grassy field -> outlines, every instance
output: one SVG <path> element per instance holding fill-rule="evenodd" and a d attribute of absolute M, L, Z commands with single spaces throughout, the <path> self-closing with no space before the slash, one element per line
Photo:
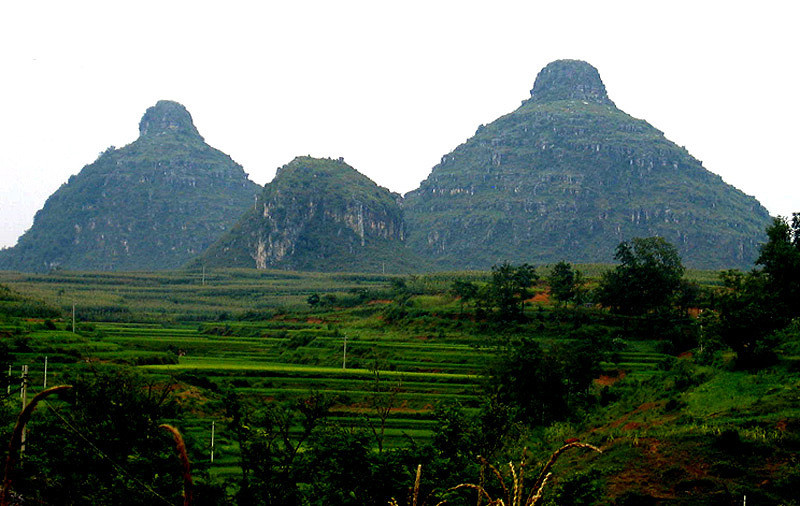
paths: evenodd
<path fill-rule="evenodd" d="M 319 392 L 332 398 L 331 421 L 369 434 L 379 421 L 378 406 L 391 405 L 382 442 L 387 449 L 430 440 L 436 426 L 435 407 L 454 401 L 468 412 L 477 412 L 483 400 L 486 368 L 505 339 L 525 334 L 547 348 L 555 345 L 567 350 L 572 342 L 596 331 L 621 343 L 602 363 L 604 371 L 591 388 L 600 401 L 581 423 L 567 421 L 535 430 L 526 442 L 531 451 L 543 454 L 575 435 L 604 447 L 604 456 L 581 460 L 567 457 L 561 465 L 580 476 L 602 476 L 603 487 L 612 495 L 631 490 L 662 498 L 714 492 L 701 487 L 726 486 L 733 492 L 764 498 L 741 484 L 740 476 L 763 481 L 764 475 L 791 476 L 790 430 L 800 419 L 797 347 L 788 350 L 779 366 L 757 373 L 725 369 L 725 364 L 695 365 L 690 355 L 682 358 L 667 356 L 652 335 L 627 333 L 623 340 L 614 330 L 629 323 L 589 307 L 563 312 L 548 300 L 546 288 L 540 283 L 526 309 L 527 323 L 503 328 L 478 319 L 469 303 L 465 311 L 448 290 L 454 278 L 485 282 L 488 273 L 466 272 L 404 277 L 408 298 L 405 318 L 393 319 L 395 276 L 214 269 L 205 273 L 182 271 L 155 273 L 54 273 L 39 275 L 0 272 L 0 283 L 60 308 L 62 319 L 16 319 L 0 324 L 0 331 L 15 353 L 14 371 L 24 364 L 30 365 L 32 394 L 42 388 L 45 355 L 48 360 L 48 384 L 54 384 L 70 370 L 109 363 L 132 366 L 159 384 L 171 385 L 185 415 L 177 424 L 199 444 L 191 458 L 221 480 L 239 474 L 237 442 L 228 430 L 224 396 L 236 394 L 254 408 L 294 400 Z M 716 273 L 697 271 L 687 275 L 707 287 L 717 283 Z M 211 422 L 215 423 L 215 459 L 210 465 Z M 583 266 L 595 280 L 608 266 Z M 740 446 L 724 447 L 732 430 Z M 307 300 L 317 294 L 321 302 L 312 307 Z M 76 333 L 72 333 L 72 305 L 76 314 Z M 736 455 L 742 447 L 751 453 Z"/>
<path fill-rule="evenodd" d="M 22 338 L 17 362 L 30 364 L 32 376 L 40 375 L 47 355 L 51 385 L 62 371 L 77 362 L 129 364 L 159 380 L 177 385 L 177 396 L 192 413 L 184 430 L 197 435 L 208 431 L 212 420 L 217 421 L 217 436 L 223 456 L 214 461 L 221 470 L 230 467 L 235 446 L 224 427 L 224 414 L 215 401 L 223 391 L 235 391 L 255 404 L 287 400 L 322 391 L 336 399 L 332 412 L 340 423 L 363 429 L 376 420 L 375 398 L 391 396 L 392 406 L 386 429 L 386 445 L 391 446 L 412 438 L 422 441 L 430 437 L 435 405 L 453 400 L 470 410 L 479 407 L 482 374 L 498 343 L 496 334 L 462 316 L 460 304 L 446 293 L 454 278 L 482 281 L 487 273 L 451 273 L 406 278 L 412 310 L 420 314 L 410 322 L 389 325 L 383 318 L 384 309 L 391 304 L 391 275 L 325 274 L 243 270 L 215 270 L 204 273 L 179 271 L 158 273 L 83 273 L 59 272 L 38 275 L 0 272 L 0 283 L 61 308 L 65 316 L 53 331 L 31 322 L 37 329 Z M 655 352 L 652 341 L 635 342 L 604 366 L 610 370 L 622 369 L 632 378 L 647 378 L 665 356 Z M 536 325 L 545 346 L 555 342 L 551 329 Z M 306 302 L 312 293 L 328 302 L 312 309 Z M 76 334 L 71 332 L 73 302 L 77 321 Z"/>

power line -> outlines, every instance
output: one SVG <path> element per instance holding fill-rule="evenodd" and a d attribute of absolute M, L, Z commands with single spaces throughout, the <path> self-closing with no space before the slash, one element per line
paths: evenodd
<path fill-rule="evenodd" d="M 168 500 L 157 492 L 150 486 L 143 482 L 112 459 L 83 434 L 80 430 L 76 428 L 53 407 L 46 403 L 45 406 L 63 422 L 67 427 L 84 441 L 101 457 L 106 460 L 118 471 L 165 503 L 172 506 L 173 502 Z"/>

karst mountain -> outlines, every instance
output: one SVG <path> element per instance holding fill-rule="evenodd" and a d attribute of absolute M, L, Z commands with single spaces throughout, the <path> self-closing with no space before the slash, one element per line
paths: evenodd
<path fill-rule="evenodd" d="M 38 271 L 60 268 L 75 270 L 146 270 L 176 268 L 202 252 L 233 225 L 262 188 L 248 179 L 242 168 L 227 155 L 209 146 L 196 129 L 189 113 L 181 104 L 171 101 L 160 101 L 146 111 L 140 122 L 138 140 L 122 148 L 109 148 L 51 195 L 35 217 L 33 225 L 18 241 L 17 246 L 0 252 L 0 269 Z"/>
<path fill-rule="evenodd" d="M 330 271 L 407 272 L 419 266 L 406 246 L 403 215 L 399 202 L 402 197 L 378 185 L 340 159 L 324 159 L 300 156 L 278 170 L 274 179 L 266 185 L 257 202 L 245 213 L 237 224 L 191 265 Z"/>
<path fill-rule="evenodd" d="M 685 149 L 671 142 L 656 128 L 619 110 L 610 99 L 597 70 L 585 61 L 561 60 L 550 63 L 537 75 L 530 97 L 518 109 L 477 130 L 474 136 L 443 157 L 420 187 L 406 195 L 404 205 L 409 244 L 420 255 L 433 261 L 437 269 L 485 269 L 501 261 L 544 263 L 566 260 L 574 262 L 610 262 L 618 242 L 632 238 L 659 235 L 676 245 L 686 265 L 699 268 L 751 267 L 770 219 L 765 207 L 710 172 Z"/>
<path fill-rule="evenodd" d="M 635 237 L 660 236 L 677 246 L 686 266 L 698 268 L 751 268 L 771 218 L 757 200 L 729 185 L 650 124 L 620 111 L 609 97 L 597 70 L 584 61 L 560 60 L 547 65 L 536 78 L 530 97 L 516 110 L 478 129 L 474 136 L 443 157 L 420 186 L 403 197 L 377 185 L 341 160 L 299 157 L 280 169 L 272 182 L 262 188 L 248 180 L 242 168 L 227 155 L 205 144 L 183 105 L 165 100 L 148 109 L 140 123 L 138 140 L 120 149 L 110 148 L 61 187 L 46 202 L 15 247 L 0 251 L 0 269 L 38 271 L 60 268 L 76 270 L 143 270 L 198 266 L 241 267 L 329 271 L 409 272 L 427 270 L 487 269 L 501 262 L 551 263 L 563 260 L 579 263 L 611 262 L 618 243 Z"/>

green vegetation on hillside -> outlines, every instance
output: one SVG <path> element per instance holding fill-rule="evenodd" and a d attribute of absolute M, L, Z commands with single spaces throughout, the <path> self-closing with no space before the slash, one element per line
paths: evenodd
<path fill-rule="evenodd" d="M 354 271 L 398 273 L 421 269 L 421 262 L 406 247 L 403 213 L 399 203 L 401 197 L 379 186 L 341 160 L 299 157 L 279 169 L 274 180 L 266 185 L 258 200 L 258 204 L 243 215 L 235 227 L 216 242 L 198 259 L 192 262 L 192 266 L 275 268 L 309 271 Z"/>
<path fill-rule="evenodd" d="M 432 259 L 440 269 L 485 269 L 502 262 L 554 263 L 562 259 L 580 263 L 604 261 L 612 257 L 617 243 L 633 238 L 660 235 L 675 245 L 688 266 L 698 268 L 748 268 L 757 256 L 761 234 L 770 219 L 766 210 L 755 200 L 723 182 L 720 177 L 709 172 L 683 148 L 667 140 L 662 133 L 644 121 L 623 113 L 609 100 L 597 71 L 585 62 L 556 61 L 541 70 L 531 95 L 517 110 L 479 128 L 473 137 L 444 156 L 418 188 L 404 196 L 409 245 L 419 254 Z"/>
<path fill-rule="evenodd" d="M 19 240 L 17 246 L 0 252 L 0 269 L 41 272 L 62 268 L 73 270 L 153 270 L 177 268 L 204 250 L 231 226 L 252 201 L 259 188 L 229 156 L 207 145 L 197 131 L 188 112 L 178 103 L 162 100 L 146 112 L 140 124 L 140 138 L 123 148 L 110 147 L 58 189 L 35 216 L 33 226 Z"/>

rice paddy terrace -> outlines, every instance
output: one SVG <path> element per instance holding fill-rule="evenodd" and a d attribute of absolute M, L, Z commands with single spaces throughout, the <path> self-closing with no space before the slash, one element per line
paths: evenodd
<path fill-rule="evenodd" d="M 392 303 L 391 276 L 236 270 L 207 272 L 125 273 L 54 273 L 43 275 L 0 273 L 0 283 L 54 304 L 70 316 L 74 303 L 77 325 L 74 334 L 69 316 L 49 327 L 42 321 L 28 322 L 38 329 L 15 341 L 18 365 L 29 364 L 33 386 L 41 385 L 45 355 L 48 359 L 49 384 L 77 363 L 129 363 L 163 384 L 175 385 L 177 396 L 189 415 L 181 429 L 210 444 L 211 423 L 216 422 L 216 455 L 212 470 L 220 475 L 235 471 L 237 447 L 225 430 L 222 394 L 233 391 L 255 405 L 298 398 L 317 391 L 335 398 L 332 416 L 339 424 L 367 429 L 379 423 L 378 407 L 390 407 L 384 433 L 386 446 L 399 445 L 411 438 L 424 441 L 432 435 L 434 406 L 444 401 L 456 401 L 464 407 L 478 409 L 483 370 L 499 342 L 493 331 L 463 315 L 460 303 L 446 292 L 453 278 L 481 280 L 482 272 L 414 277 L 408 279 L 410 319 L 393 322 L 384 317 Z M 615 376 L 623 371 L 629 381 L 644 380 L 654 373 L 666 356 L 656 352 L 654 341 L 631 341 L 604 366 Z M 556 324 L 541 316 L 552 309 L 547 302 L 531 304 L 532 324 L 520 329 L 537 337 L 544 345 L 567 340 L 556 336 Z M 317 296 L 321 302 L 309 305 L 310 296 Z M 15 329 L 7 326 L 0 331 L 13 334 Z"/>

